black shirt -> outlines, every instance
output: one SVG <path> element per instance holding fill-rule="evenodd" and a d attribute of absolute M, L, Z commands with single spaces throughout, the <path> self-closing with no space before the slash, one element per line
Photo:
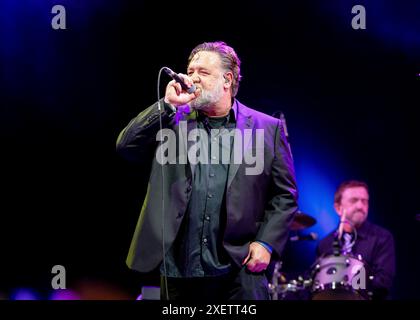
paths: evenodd
<path fill-rule="evenodd" d="M 202 129 L 201 133 L 207 135 L 208 139 L 200 139 L 200 152 L 204 152 L 205 161 L 196 163 L 191 195 L 186 213 L 175 241 L 166 256 L 167 276 L 172 277 L 199 277 L 224 275 L 230 272 L 231 266 L 228 256 L 223 247 L 223 235 L 226 216 L 225 192 L 230 161 L 226 161 L 226 154 L 230 158 L 236 122 L 234 109 L 232 108 L 227 116 L 218 118 L 211 118 L 199 113 L 197 120 L 197 128 Z"/>

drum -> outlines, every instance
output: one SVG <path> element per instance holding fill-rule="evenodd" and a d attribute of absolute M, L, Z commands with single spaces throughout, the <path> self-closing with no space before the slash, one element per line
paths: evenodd
<path fill-rule="evenodd" d="M 329 255 L 318 259 L 312 273 L 312 300 L 367 300 L 370 296 L 369 290 L 367 289 L 369 280 L 367 269 L 367 264 L 359 257 L 355 257 L 351 255 Z"/>

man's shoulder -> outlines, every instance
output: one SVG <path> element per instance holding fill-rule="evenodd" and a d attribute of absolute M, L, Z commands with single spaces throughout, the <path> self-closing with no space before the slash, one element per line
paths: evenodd
<path fill-rule="evenodd" d="M 334 240 L 335 231 L 332 231 L 325 236 L 318 242 L 317 249 L 317 254 L 320 255 L 328 254 L 332 253 L 333 249 L 332 244 Z"/>
<path fill-rule="evenodd" d="M 269 125 L 277 126 L 279 122 L 279 119 L 262 112 L 255 109 L 247 106 L 240 102 L 240 101 L 236 100 L 238 109 L 238 112 L 242 114 L 243 115 L 253 117 L 254 121 L 258 121 L 264 124 Z"/>
<path fill-rule="evenodd" d="M 367 232 L 372 235 L 375 235 L 381 237 L 393 237 L 391 232 L 386 228 L 379 225 L 375 223 L 369 222 L 371 221 L 366 221 L 367 228 Z"/>

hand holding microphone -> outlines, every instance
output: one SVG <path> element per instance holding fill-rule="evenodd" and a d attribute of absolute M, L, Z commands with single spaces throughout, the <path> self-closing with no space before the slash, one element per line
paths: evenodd
<path fill-rule="evenodd" d="M 163 67 L 163 70 L 174 80 L 179 83 L 182 89 L 183 90 L 190 94 L 196 91 L 196 89 L 195 85 L 194 85 L 191 80 L 191 83 L 189 87 L 184 81 L 186 81 L 183 79 L 177 74 L 169 68 L 167 67 Z M 186 79 L 187 81 L 190 79 Z M 186 75 L 181 75 L 184 76 Z"/>
<path fill-rule="evenodd" d="M 193 81 L 186 75 L 182 74 L 178 74 L 173 71 L 169 68 L 163 66 L 163 69 L 173 80 L 168 83 L 166 90 L 164 101 L 176 107 L 181 105 L 186 104 L 195 99 L 199 96 L 200 92 L 193 83 Z"/>

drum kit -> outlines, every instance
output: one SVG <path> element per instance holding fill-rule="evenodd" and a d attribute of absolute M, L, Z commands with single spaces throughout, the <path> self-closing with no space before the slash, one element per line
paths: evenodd
<path fill-rule="evenodd" d="M 321 256 L 310 266 L 309 270 L 298 276 L 294 279 L 288 279 L 286 273 L 281 271 L 283 262 L 279 261 L 275 265 L 269 288 L 272 300 L 369 300 L 372 298 L 371 285 L 373 278 L 369 271 L 369 267 L 360 255 L 356 256 L 346 252 L 343 248 L 341 241 L 336 236 L 332 250 L 333 254 Z M 309 215 L 302 212 L 297 212 L 289 230 L 297 232 L 303 230 L 312 226 L 316 223 L 316 219 Z M 291 238 L 292 241 L 301 240 L 315 240 L 317 236 L 300 236 Z M 354 244 L 358 234 L 354 234 L 354 239 L 351 245 L 355 245 Z"/>

